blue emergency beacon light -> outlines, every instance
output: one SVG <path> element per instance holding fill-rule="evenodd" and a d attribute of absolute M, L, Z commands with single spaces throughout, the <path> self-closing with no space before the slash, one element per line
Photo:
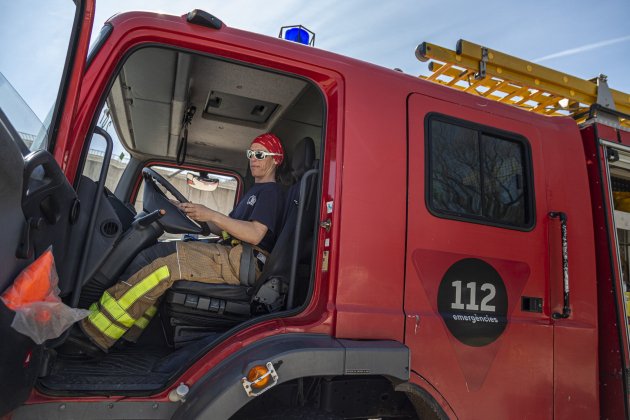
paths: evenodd
<path fill-rule="evenodd" d="M 293 25 L 291 26 L 285 26 L 281 27 L 278 37 L 290 41 L 300 43 L 305 45 L 314 46 L 315 38 L 315 33 L 301 25 Z"/>

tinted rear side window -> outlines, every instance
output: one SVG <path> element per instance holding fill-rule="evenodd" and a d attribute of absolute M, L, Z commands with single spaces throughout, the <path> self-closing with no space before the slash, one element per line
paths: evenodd
<path fill-rule="evenodd" d="M 503 133 L 498 134 L 487 128 L 467 123 L 443 119 L 437 116 L 430 116 L 427 125 L 427 198 L 429 209 L 437 216 L 526 230 L 533 226 L 533 200 L 531 192 L 531 173 L 528 144 L 523 139 L 516 136 L 511 138 Z"/>

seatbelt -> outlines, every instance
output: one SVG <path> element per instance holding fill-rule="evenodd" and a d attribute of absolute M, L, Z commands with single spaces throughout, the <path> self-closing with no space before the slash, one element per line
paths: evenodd
<path fill-rule="evenodd" d="M 251 244 L 243 242 L 241 242 L 243 249 L 240 264 L 239 278 L 241 285 L 248 286 L 248 287 L 254 285 L 255 281 L 255 259 L 253 255 L 253 248 Z"/>

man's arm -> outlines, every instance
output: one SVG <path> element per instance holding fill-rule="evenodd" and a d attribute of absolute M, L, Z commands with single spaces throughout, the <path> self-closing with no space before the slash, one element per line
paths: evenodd
<path fill-rule="evenodd" d="M 257 246 L 262 240 L 266 234 L 268 229 L 265 225 L 257 221 L 246 221 L 233 219 L 215 211 L 214 220 L 215 225 L 226 231 L 232 236 L 240 240 Z"/>
<path fill-rule="evenodd" d="M 261 242 L 268 230 L 267 226 L 257 221 L 245 221 L 234 219 L 199 204 L 187 203 L 181 203 L 180 208 L 190 217 L 195 220 L 208 223 L 214 234 L 217 228 L 218 235 L 223 230 L 227 231 L 230 235 L 242 241 L 247 242 L 253 245 L 257 245 Z"/>
<path fill-rule="evenodd" d="M 222 234 L 222 229 L 220 229 L 217 225 L 213 223 L 208 221 L 209 222 L 204 222 L 207 223 L 212 233 L 218 236 L 221 236 Z"/>

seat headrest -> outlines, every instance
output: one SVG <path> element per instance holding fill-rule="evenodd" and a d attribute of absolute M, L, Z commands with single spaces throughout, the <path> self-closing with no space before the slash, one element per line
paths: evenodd
<path fill-rule="evenodd" d="M 295 178 L 299 180 L 306 171 L 312 169 L 315 159 L 315 147 L 313 139 L 309 137 L 305 137 L 297 143 L 293 153 L 291 164 L 292 173 Z"/>

